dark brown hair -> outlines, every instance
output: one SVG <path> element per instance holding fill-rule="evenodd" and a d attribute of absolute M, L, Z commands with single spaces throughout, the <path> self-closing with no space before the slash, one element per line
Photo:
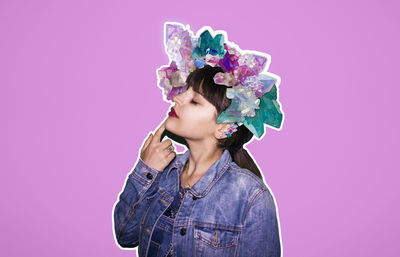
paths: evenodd
<path fill-rule="evenodd" d="M 205 65 L 203 68 L 199 68 L 190 73 L 186 81 L 187 86 L 191 88 L 196 92 L 202 95 L 207 100 L 216 107 L 218 117 L 231 103 L 231 99 L 226 97 L 226 92 L 227 86 L 216 84 L 213 79 L 215 74 L 224 71 L 219 67 L 213 67 L 209 65 Z M 234 162 L 241 168 L 246 168 L 262 179 L 261 173 L 246 149 L 243 148 L 243 144 L 249 141 L 253 136 L 252 132 L 248 128 L 242 125 L 237 128 L 237 130 L 229 137 L 218 139 L 217 147 L 221 149 L 228 149 Z"/>

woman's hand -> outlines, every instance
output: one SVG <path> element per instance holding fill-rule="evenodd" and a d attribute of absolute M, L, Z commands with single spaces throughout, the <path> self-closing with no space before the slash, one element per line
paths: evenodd
<path fill-rule="evenodd" d="M 165 120 L 156 131 L 154 135 L 151 133 L 147 138 L 140 152 L 140 158 L 150 167 L 160 171 L 163 171 L 168 164 L 175 158 L 176 154 L 174 147 L 170 138 L 160 142 L 161 135 L 165 129 Z M 169 147 L 170 151 L 167 151 Z"/>

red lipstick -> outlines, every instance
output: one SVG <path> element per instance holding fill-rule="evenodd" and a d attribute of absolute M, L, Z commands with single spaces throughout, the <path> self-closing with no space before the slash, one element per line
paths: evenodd
<path fill-rule="evenodd" d="M 178 118 L 177 114 L 176 114 L 174 109 L 172 106 L 171 109 L 169 113 L 167 114 L 172 117 Z"/>

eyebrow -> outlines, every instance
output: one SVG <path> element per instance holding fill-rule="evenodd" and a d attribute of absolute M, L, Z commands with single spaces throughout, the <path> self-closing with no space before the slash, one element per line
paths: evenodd
<path fill-rule="evenodd" d="M 201 101 L 204 101 L 205 99 L 203 95 L 197 92 L 192 89 L 193 97 L 197 97 L 195 98 Z"/>
<path fill-rule="evenodd" d="M 196 92 L 196 95 L 195 93 L 194 98 L 196 98 L 196 100 L 200 101 L 204 101 L 204 96 L 203 96 L 200 94 Z"/>
<path fill-rule="evenodd" d="M 202 95 L 196 92 L 197 91 L 192 90 L 193 92 L 193 97 L 199 97 L 199 95 Z"/>

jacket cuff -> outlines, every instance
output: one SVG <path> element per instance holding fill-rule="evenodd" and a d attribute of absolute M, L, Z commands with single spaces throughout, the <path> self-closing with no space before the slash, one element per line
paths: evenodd
<path fill-rule="evenodd" d="M 131 174 L 134 178 L 138 180 L 144 184 L 149 184 L 153 182 L 158 174 L 158 173 L 162 172 L 162 171 L 152 168 L 149 166 L 139 157 L 138 163 L 134 169 Z"/>

